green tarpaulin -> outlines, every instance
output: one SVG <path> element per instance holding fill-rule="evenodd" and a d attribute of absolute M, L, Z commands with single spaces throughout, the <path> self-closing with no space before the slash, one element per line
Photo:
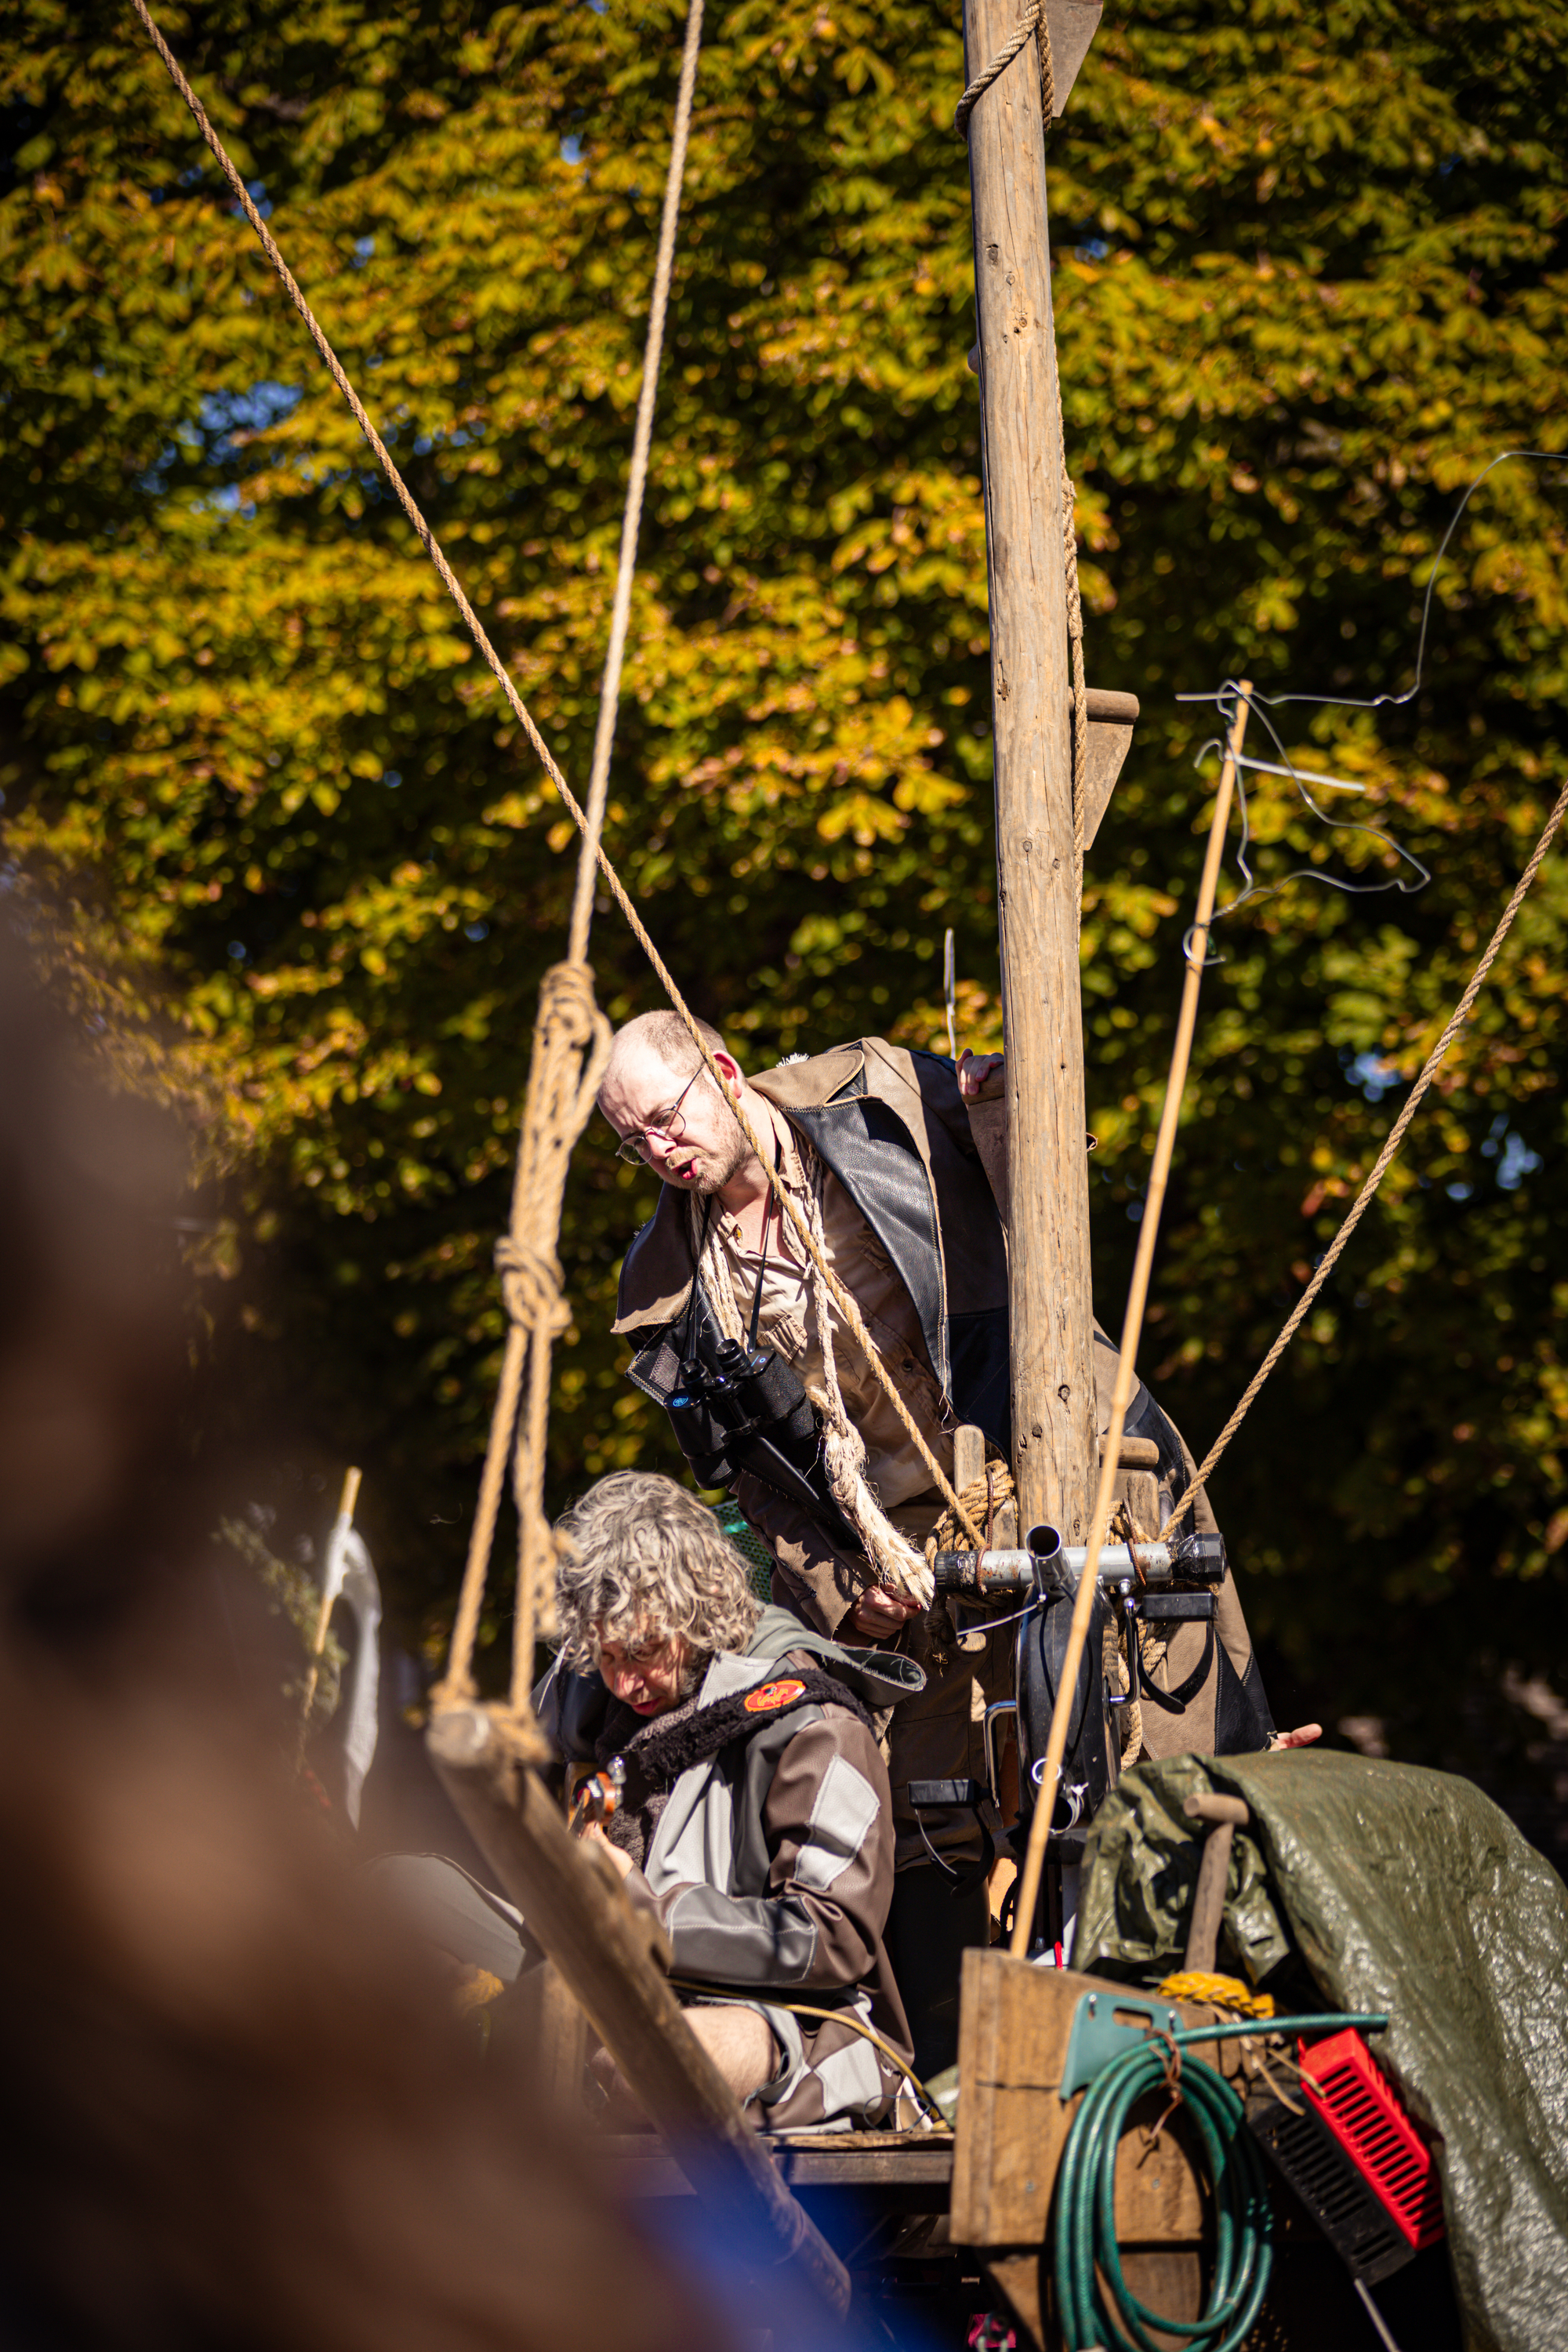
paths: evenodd
<path fill-rule="evenodd" d="M 1414 2115 L 1437 2137 L 1451 2257 L 1468 2352 L 1561 2352 L 1568 2344 L 1568 1889 L 1478 1789 L 1450 1775 L 1333 1752 L 1299 1751 L 1243 1758 L 1182 1757 L 1133 1769 L 1100 1811 L 1089 1842 L 1073 1952 L 1075 1969 L 1145 1980 L 1181 1964 L 1198 1866 L 1200 1827 L 1182 1813 L 1186 1796 L 1212 1787 L 1245 1799 L 1253 1827 L 1236 1834 L 1219 1967 L 1277 1990 L 1310 1983 L 1329 2008 L 1389 2013 L 1391 2026 L 1370 2043 Z"/>

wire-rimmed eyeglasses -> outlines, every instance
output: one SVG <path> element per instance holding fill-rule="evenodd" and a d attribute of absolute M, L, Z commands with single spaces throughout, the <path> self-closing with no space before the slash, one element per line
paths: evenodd
<path fill-rule="evenodd" d="M 698 1065 L 671 1108 L 619 1141 L 616 1157 L 631 1165 L 644 1164 L 647 1157 L 646 1147 L 648 1136 L 653 1133 L 670 1143 L 679 1140 L 684 1131 L 681 1106 L 691 1087 L 704 1073 L 704 1066 Z"/>

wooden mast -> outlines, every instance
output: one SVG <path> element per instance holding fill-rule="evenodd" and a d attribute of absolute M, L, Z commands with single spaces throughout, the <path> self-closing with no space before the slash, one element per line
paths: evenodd
<path fill-rule="evenodd" d="M 1054 344 L 1040 80 L 1034 37 L 976 102 L 968 125 L 975 255 L 993 695 L 999 914 L 1009 1114 L 1010 1271 L 1013 1428 L 1020 1535 L 1041 1520 L 1082 1541 L 1096 1476 L 1086 1121 L 1079 950 L 1079 895 L 1074 845 L 1071 706 L 1063 531 L 1063 459 Z M 965 0 L 966 72 L 973 79 L 1004 45 L 1017 21 L 1017 0 Z"/>

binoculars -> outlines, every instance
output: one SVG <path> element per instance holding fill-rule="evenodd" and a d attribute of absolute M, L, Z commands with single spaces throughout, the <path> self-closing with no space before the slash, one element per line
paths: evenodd
<path fill-rule="evenodd" d="M 693 1354 L 682 1362 L 678 1388 L 668 1406 L 679 1439 L 700 1486 L 712 1488 L 730 1485 L 744 1462 L 734 1459 L 748 1440 L 760 1436 L 804 1475 L 810 1475 L 819 1450 L 816 1414 L 794 1369 L 771 1349 L 751 1349 L 739 1339 L 728 1339 L 719 1343 L 711 1367 Z"/>

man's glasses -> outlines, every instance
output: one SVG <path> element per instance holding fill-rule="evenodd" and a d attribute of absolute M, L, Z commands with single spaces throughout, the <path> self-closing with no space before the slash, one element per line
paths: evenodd
<path fill-rule="evenodd" d="M 691 1087 L 704 1073 L 704 1066 L 699 1065 L 671 1108 L 619 1142 L 616 1157 L 631 1165 L 644 1164 L 647 1159 L 647 1144 L 649 1135 L 657 1135 L 665 1141 L 672 1143 L 679 1140 L 685 1129 L 680 1108 Z"/>

